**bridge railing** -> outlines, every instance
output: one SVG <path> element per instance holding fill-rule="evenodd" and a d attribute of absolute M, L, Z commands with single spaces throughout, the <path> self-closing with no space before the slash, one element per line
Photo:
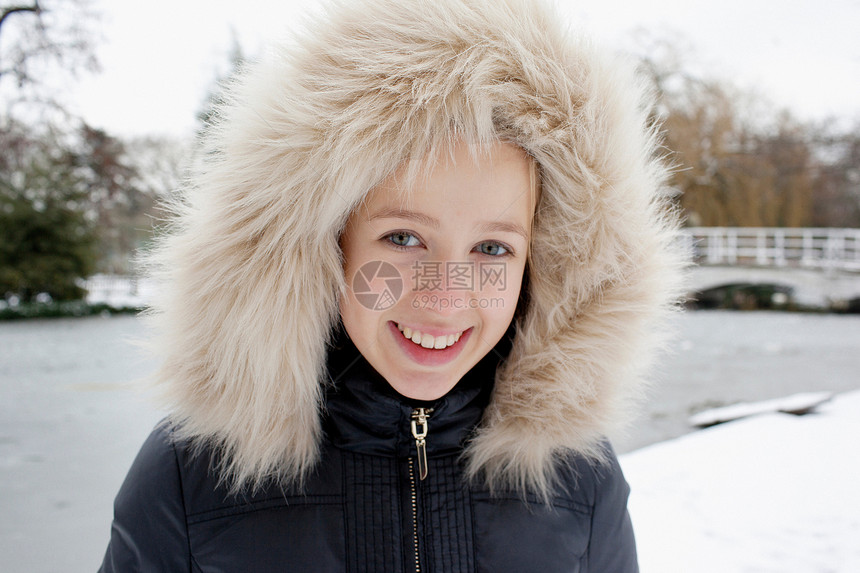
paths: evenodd
<path fill-rule="evenodd" d="M 699 265 L 718 265 L 772 267 L 790 267 L 852 271 L 860 272 L 860 229 L 846 228 L 774 228 L 696 227 L 684 229 L 683 239 L 687 242 L 694 259 Z"/>

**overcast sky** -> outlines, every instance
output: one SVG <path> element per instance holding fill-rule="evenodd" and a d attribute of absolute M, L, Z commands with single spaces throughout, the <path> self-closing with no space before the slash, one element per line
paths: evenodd
<path fill-rule="evenodd" d="M 636 30 L 658 37 L 674 38 L 695 68 L 711 77 L 724 78 L 746 89 L 753 89 L 781 107 L 788 107 L 801 119 L 819 119 L 831 116 L 860 121 L 860 0 L 607 0 L 556 0 L 574 28 L 585 30 L 599 42 L 616 49 L 636 51 Z M 93 8 L 102 14 L 101 26 L 104 39 L 97 50 L 103 69 L 101 74 L 81 79 L 68 94 L 73 106 L 92 124 L 122 136 L 153 134 L 185 136 L 195 131 L 195 117 L 217 73 L 226 71 L 234 33 L 247 56 L 259 53 L 268 43 L 286 35 L 302 13 L 318 8 L 319 0 L 147 0 L 92 0 Z"/>

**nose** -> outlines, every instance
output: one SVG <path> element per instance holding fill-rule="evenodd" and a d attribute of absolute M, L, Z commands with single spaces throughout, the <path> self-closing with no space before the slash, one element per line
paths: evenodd
<path fill-rule="evenodd" d="M 420 308 L 425 308 L 443 316 L 455 314 L 471 307 L 477 295 L 479 277 L 477 275 L 478 269 L 473 261 L 465 261 L 448 258 L 443 260 L 425 261 L 416 261 L 412 268 L 412 290 L 414 299 Z"/>

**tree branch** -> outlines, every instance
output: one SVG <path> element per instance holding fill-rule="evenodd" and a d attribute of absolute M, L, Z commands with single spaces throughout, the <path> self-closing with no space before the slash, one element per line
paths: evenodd
<path fill-rule="evenodd" d="M 34 13 L 38 16 L 43 12 L 38 0 L 33 2 L 33 4 L 28 6 L 23 5 L 17 6 L 11 6 L 3 9 L 2 14 L 0 14 L 0 30 L 2 30 L 2 26 L 3 24 L 9 16 L 15 13 L 27 12 Z"/>

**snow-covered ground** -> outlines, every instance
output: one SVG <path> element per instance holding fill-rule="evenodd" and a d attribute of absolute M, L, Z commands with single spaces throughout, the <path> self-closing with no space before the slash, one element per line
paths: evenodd
<path fill-rule="evenodd" d="M 630 508 L 637 537 L 642 573 L 725 573 L 729 572 L 794 573 L 860 573 L 860 391 L 838 395 L 813 413 L 802 416 L 777 413 L 760 415 L 724 424 L 622 455 L 622 466 L 632 489 Z"/>
<path fill-rule="evenodd" d="M 643 573 L 860 573 L 860 446 L 860 316 L 806 315 L 771 313 L 696 312 L 679 317 L 677 351 L 664 362 L 645 411 L 621 446 L 623 467 L 632 488 L 630 505 L 637 536 Z M 112 500 L 136 451 L 160 415 L 129 384 L 149 374 L 156 365 L 126 341 L 146 335 L 139 318 L 121 316 L 0 323 L 0 570 L 4 573 L 76 573 L 96 570 L 108 540 Z M 690 433 L 687 417 L 703 409 L 735 403 L 768 400 L 797 392 L 835 392 L 835 397 L 810 415 L 765 414 Z"/>

